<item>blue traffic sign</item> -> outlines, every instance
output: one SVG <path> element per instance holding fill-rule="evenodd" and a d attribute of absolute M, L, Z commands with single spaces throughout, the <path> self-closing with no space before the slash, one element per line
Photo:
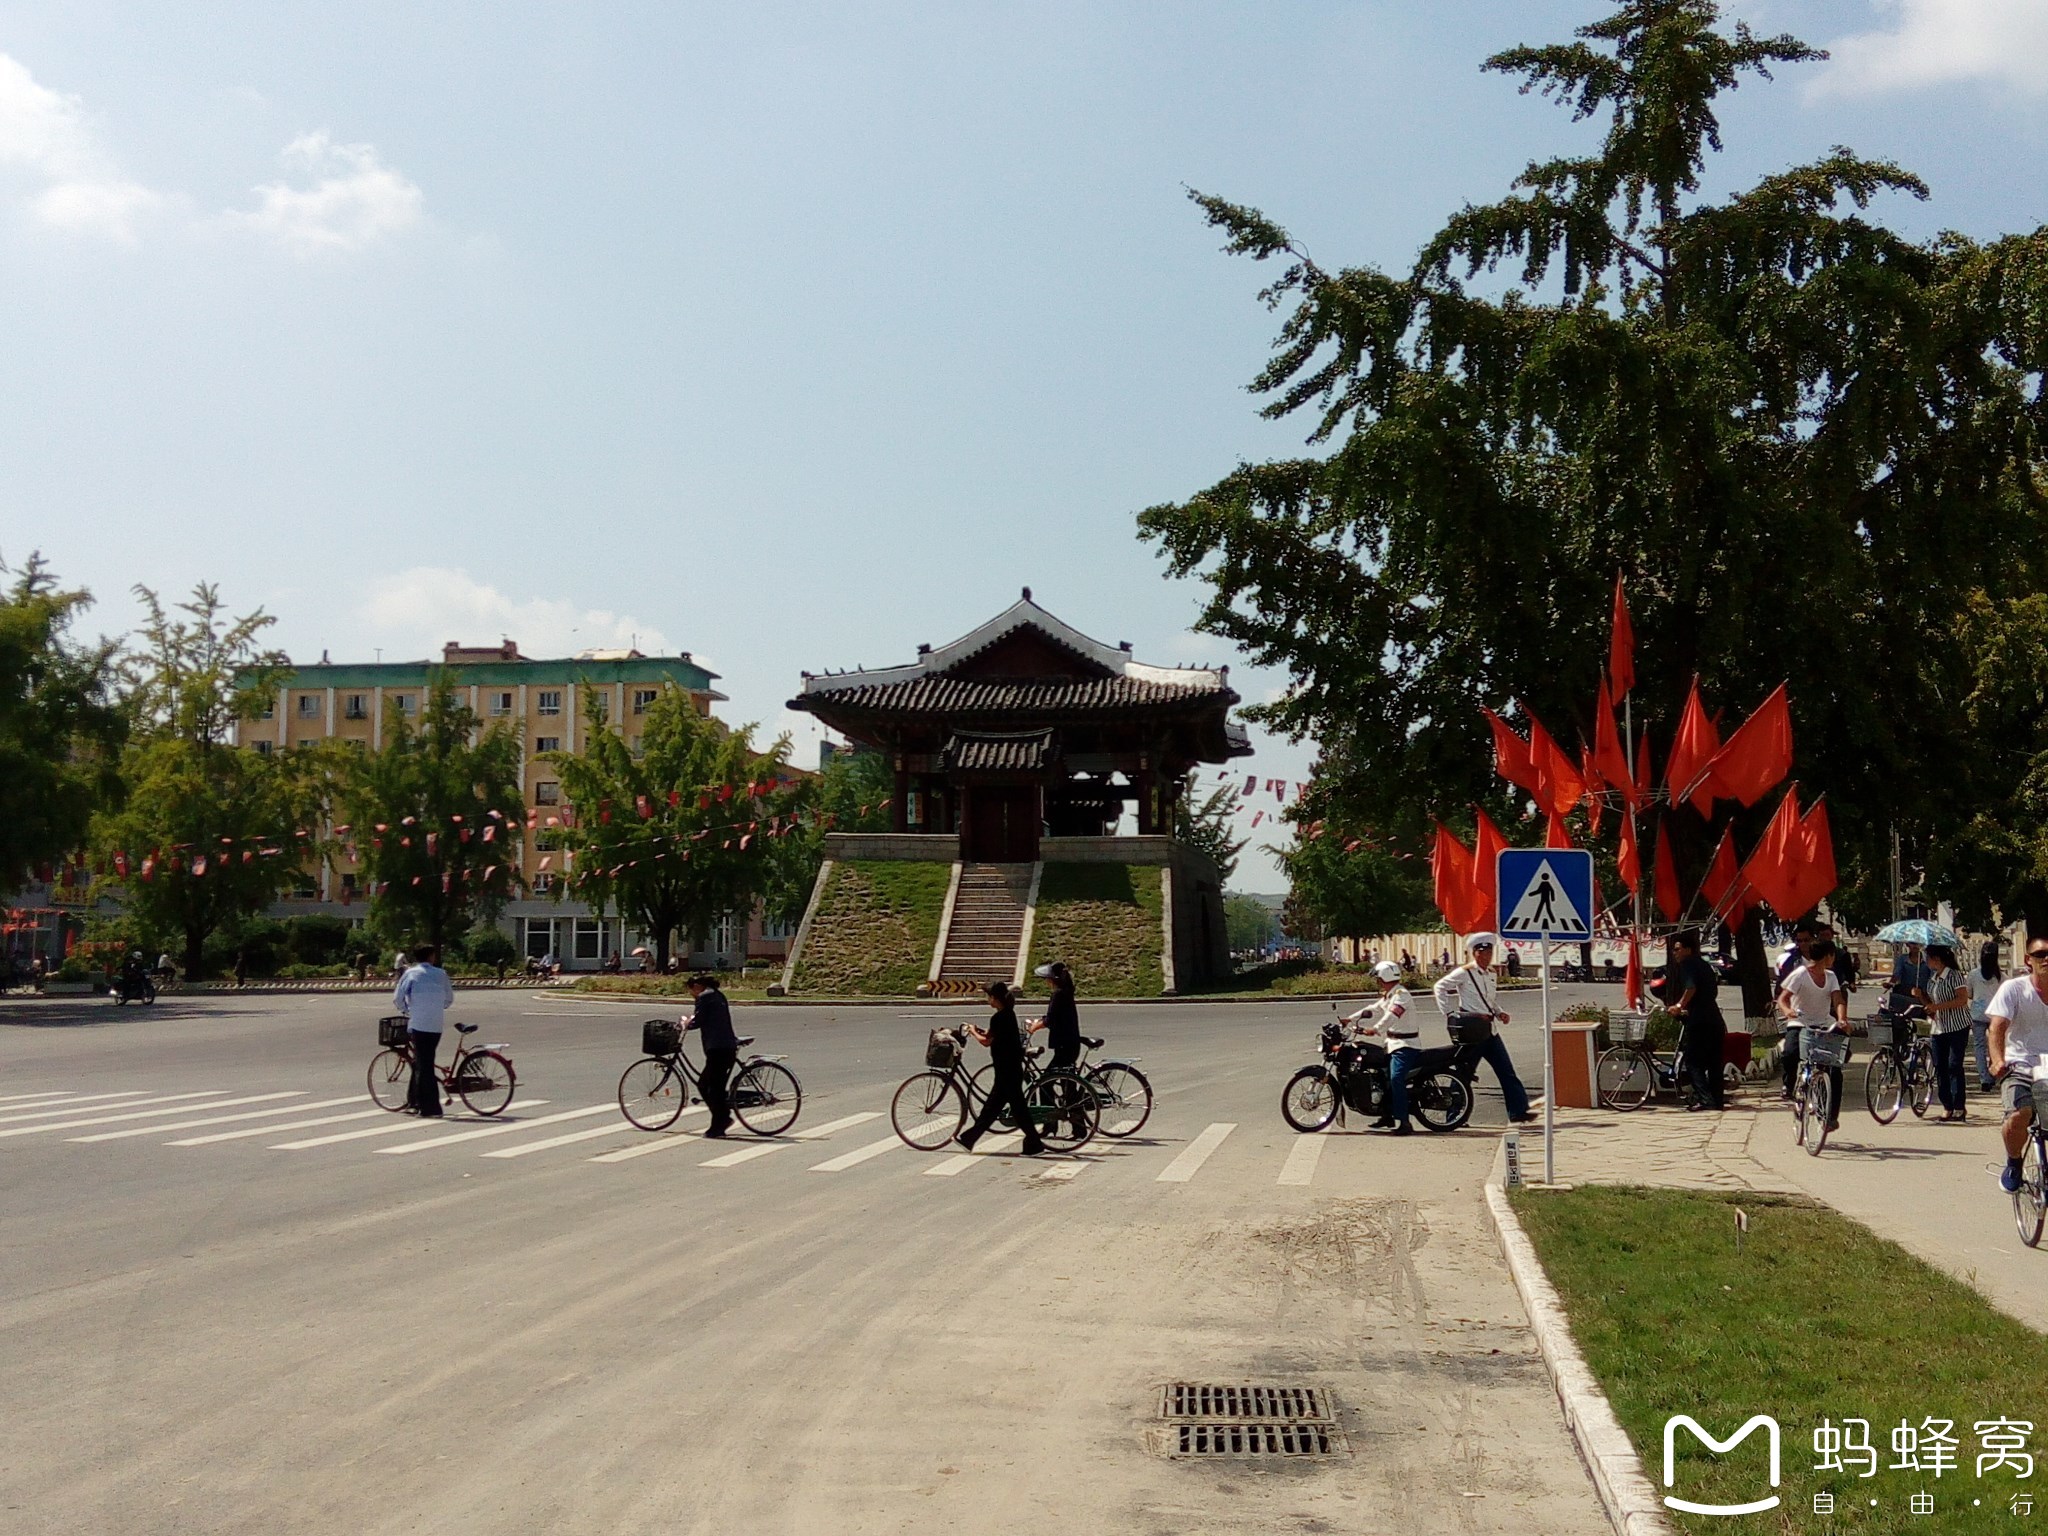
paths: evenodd
<path fill-rule="evenodd" d="M 1508 938 L 1591 939 L 1594 911 L 1592 854 L 1585 849 L 1503 849 L 1497 857 L 1497 888 L 1501 935 Z"/>

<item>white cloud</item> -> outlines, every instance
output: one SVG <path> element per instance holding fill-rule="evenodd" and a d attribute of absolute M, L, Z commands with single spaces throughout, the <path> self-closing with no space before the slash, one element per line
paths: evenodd
<path fill-rule="evenodd" d="M 79 98 L 54 91 L 39 83 L 25 66 L 9 55 L 0 54 L 0 167 L 9 167 L 35 186 L 24 203 L 35 221 L 62 230 L 132 240 L 139 220 L 162 203 L 161 196 L 122 175 L 98 145 Z"/>
<path fill-rule="evenodd" d="M 272 239 L 300 256 L 356 251 L 384 237 L 402 232 L 420 221 L 424 199 L 421 189 L 401 173 L 382 163 L 372 144 L 336 144 L 325 132 L 302 135 L 287 145 L 280 159 L 311 184 L 297 187 L 280 181 L 255 188 L 260 204 L 254 211 L 231 213 L 228 219 Z"/>
<path fill-rule="evenodd" d="M 674 653 L 664 633 L 631 616 L 600 609 L 586 609 L 562 599 L 517 599 L 471 577 L 465 570 L 415 566 L 372 582 L 359 615 L 387 651 L 414 657 L 437 657 L 446 641 L 459 641 L 465 645 L 491 645 L 506 637 L 517 642 L 523 654 L 534 657 L 566 656 L 585 650 L 635 646 L 647 654 Z"/>
<path fill-rule="evenodd" d="M 2048 90 L 2048 7 L 2039 0 L 1874 0 L 1889 16 L 1890 26 L 1830 43 L 1832 61 L 1813 85 L 1816 93 L 1862 94 L 1973 81 L 1995 81 L 2034 95 Z"/>

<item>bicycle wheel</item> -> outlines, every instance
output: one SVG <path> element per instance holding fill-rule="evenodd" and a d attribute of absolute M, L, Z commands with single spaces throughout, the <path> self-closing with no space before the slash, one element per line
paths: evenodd
<path fill-rule="evenodd" d="M 672 1059 L 646 1057 L 633 1063 L 623 1072 L 618 1089 L 619 1104 L 626 1119 L 638 1128 L 649 1131 L 661 1131 L 672 1125 L 689 1102 L 689 1083 Z"/>
<path fill-rule="evenodd" d="M 772 1136 L 781 1134 L 794 1124 L 800 1112 L 802 1099 L 800 1085 L 792 1072 L 777 1062 L 755 1061 L 744 1066 L 733 1080 L 729 1091 L 733 1113 L 743 1127 L 757 1135 Z"/>
<path fill-rule="evenodd" d="M 462 1057 L 446 1083 L 449 1092 L 461 1098 L 473 1114 L 487 1117 L 501 1114 L 512 1100 L 516 1085 L 516 1077 L 511 1060 L 495 1051 L 479 1050 Z"/>
<path fill-rule="evenodd" d="M 1071 1153 L 1086 1145 L 1095 1135 L 1101 1118 L 1101 1101 L 1085 1078 L 1069 1068 L 1045 1073 L 1026 1086 L 1026 1104 L 1041 1140 L 1049 1149 Z"/>
<path fill-rule="evenodd" d="M 1793 1107 L 1795 1130 L 1795 1145 L 1804 1145 L 1807 1137 L 1808 1085 L 1809 1071 L 1802 1069 L 1794 1079 Z"/>
<path fill-rule="evenodd" d="M 394 1049 L 386 1049 L 373 1058 L 368 1074 L 369 1093 L 375 1103 L 387 1111 L 397 1112 L 406 1108 L 410 1098 L 411 1056 Z"/>
<path fill-rule="evenodd" d="M 1806 1123 L 1805 1146 L 1809 1156 L 1817 1157 L 1825 1145 L 1829 1133 L 1830 1081 L 1827 1071 L 1816 1069 L 1810 1075 L 1806 1090 L 1805 1119 Z"/>
<path fill-rule="evenodd" d="M 2048 1166 L 2044 1166 L 2044 1142 L 2040 1134 L 2030 1134 L 2022 1160 L 2022 1180 L 2020 1189 L 2013 1194 L 2014 1215 L 2021 1240 L 2029 1247 L 2038 1246 L 2048 1217 Z"/>
<path fill-rule="evenodd" d="M 1655 1076 L 1653 1063 L 1643 1052 L 1632 1045 L 1625 1044 L 1611 1047 L 1600 1054 L 1596 1067 L 1598 1101 L 1603 1108 L 1621 1111 L 1631 1111 L 1642 1106 L 1654 1092 Z"/>
<path fill-rule="evenodd" d="M 1105 1136 L 1119 1139 L 1133 1135 L 1148 1121 L 1153 1105 L 1153 1090 L 1142 1072 L 1128 1063 L 1110 1062 L 1092 1069 L 1086 1078 L 1102 1106 L 1098 1127 Z"/>
<path fill-rule="evenodd" d="M 938 1151 L 953 1141 L 966 1122 L 965 1105 L 949 1073 L 929 1069 L 905 1080 L 896 1091 L 891 1106 L 892 1125 L 901 1139 L 915 1150 Z"/>
<path fill-rule="evenodd" d="M 970 1077 L 973 1093 L 970 1103 L 978 1104 L 984 1102 L 990 1097 L 994 1079 L 993 1062 L 985 1064 Z M 993 1127 L 1000 1131 L 1013 1131 L 1017 1129 L 1014 1116 L 1008 1108 L 1004 1107 L 999 1112 Z"/>
<path fill-rule="evenodd" d="M 1930 1053 L 1916 1052 L 1910 1080 L 1910 1103 L 1915 1117 L 1924 1118 L 1931 1104 L 1935 1090 L 1935 1077 Z"/>
<path fill-rule="evenodd" d="M 1873 1118 L 1880 1124 L 1890 1124 L 1895 1118 L 1901 1105 L 1904 1085 L 1899 1064 L 1890 1049 L 1880 1049 L 1873 1057 L 1866 1070 L 1865 1088 L 1868 1107 Z"/>
<path fill-rule="evenodd" d="M 1408 1091 L 1411 1112 L 1426 1130 L 1436 1133 L 1447 1133 L 1463 1127 L 1469 1120 L 1473 1107 L 1473 1096 L 1467 1082 L 1452 1071 L 1437 1071 L 1410 1081 Z"/>
<path fill-rule="evenodd" d="M 1335 1118 L 1339 1103 L 1338 1091 L 1327 1069 L 1319 1064 L 1300 1068 L 1283 1088 L 1282 1107 L 1283 1118 L 1298 1133 L 1312 1133 L 1325 1129 Z"/>

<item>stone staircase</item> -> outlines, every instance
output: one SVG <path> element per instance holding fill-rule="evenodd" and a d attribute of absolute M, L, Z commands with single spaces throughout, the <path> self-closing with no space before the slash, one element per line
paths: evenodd
<path fill-rule="evenodd" d="M 939 972 L 940 981 L 972 982 L 977 988 L 993 980 L 1014 981 L 1034 866 L 1028 863 L 969 863 L 964 862 Z"/>

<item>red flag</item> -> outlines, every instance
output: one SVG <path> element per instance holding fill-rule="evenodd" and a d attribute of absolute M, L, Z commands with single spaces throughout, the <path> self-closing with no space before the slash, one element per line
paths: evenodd
<path fill-rule="evenodd" d="M 1725 828 L 1703 883 L 1700 891 L 1708 902 L 1710 910 L 1721 914 L 1720 920 L 1731 925 L 1739 923 L 1748 905 L 1747 901 L 1736 894 L 1740 880 L 1740 867 L 1733 840 L 1732 828 Z"/>
<path fill-rule="evenodd" d="M 652 814 L 648 796 L 641 794 L 636 796 L 636 808 L 641 819 L 648 819 Z"/>
<path fill-rule="evenodd" d="M 1622 794 L 1629 805 L 1638 804 L 1636 788 L 1631 775 L 1626 754 L 1615 725 L 1613 714 L 1613 696 L 1604 680 L 1600 687 L 1596 709 L 1595 736 L 1591 759 L 1600 779 Z"/>
<path fill-rule="evenodd" d="M 1480 925 L 1479 915 L 1475 910 L 1475 887 L 1473 879 L 1473 855 L 1452 832 L 1438 821 L 1431 856 L 1434 901 L 1449 927 L 1460 933 L 1475 931 Z"/>
<path fill-rule="evenodd" d="M 1667 822 L 1660 816 L 1656 839 L 1653 890 L 1656 903 L 1668 922 L 1678 922 L 1684 909 L 1679 882 L 1669 840 Z"/>
<path fill-rule="evenodd" d="M 1802 818 L 1798 828 L 1796 877 L 1794 900 L 1800 912 L 1809 911 L 1834 889 L 1838 882 L 1828 814 L 1823 800 L 1815 803 Z"/>
<path fill-rule="evenodd" d="M 128 872 L 128 859 L 125 851 L 117 850 L 113 856 L 114 867 L 117 875 L 125 880 Z"/>
<path fill-rule="evenodd" d="M 1536 781 L 1534 793 L 1540 809 L 1561 814 L 1568 812 L 1584 795 L 1586 787 L 1581 780 L 1577 769 L 1536 717 L 1530 712 L 1529 757 Z"/>
<path fill-rule="evenodd" d="M 1568 849 L 1573 847 L 1564 818 L 1552 811 L 1547 817 L 1546 846 L 1555 849 Z"/>
<path fill-rule="evenodd" d="M 144 855 L 140 870 L 140 878 L 146 882 L 152 881 L 157 860 L 154 852 Z"/>
<path fill-rule="evenodd" d="M 1493 736 L 1496 772 L 1507 781 L 1532 792 L 1537 791 L 1537 778 L 1531 759 L 1529 744 L 1506 722 L 1491 710 L 1482 708 Z"/>
<path fill-rule="evenodd" d="M 1711 766 L 1715 788 L 1747 806 L 1753 806 L 1790 774 L 1793 764 L 1792 727 L 1785 684 L 1781 684 L 1725 742 Z"/>
<path fill-rule="evenodd" d="M 1601 827 L 1604 811 L 1604 802 L 1597 790 L 1603 778 L 1596 766 L 1593 749 L 1589 747 L 1582 750 L 1580 769 L 1582 778 L 1588 788 L 1585 804 L 1587 808 L 1590 836 L 1597 837 Z"/>
<path fill-rule="evenodd" d="M 1667 765 L 1666 780 L 1674 804 L 1687 799 L 1702 816 L 1709 814 L 1717 786 L 1711 772 L 1713 761 L 1721 749 L 1718 735 L 1702 704 L 1696 676 L 1691 686 Z"/>
<path fill-rule="evenodd" d="M 199 855 L 193 860 L 191 873 L 196 878 L 203 877 L 206 872 L 208 860 L 206 855 Z"/>
<path fill-rule="evenodd" d="M 1641 871 L 1634 812 L 1630 811 L 1623 815 L 1617 861 L 1618 872 L 1624 884 L 1632 894 L 1640 891 Z"/>
<path fill-rule="evenodd" d="M 1798 864 L 1806 855 L 1795 786 L 1790 788 L 1743 868 L 1742 876 L 1748 887 L 1765 900 L 1780 918 L 1789 921 L 1805 914 L 1809 907 L 1799 905 L 1801 897 Z"/>
<path fill-rule="evenodd" d="M 1629 936 L 1628 957 L 1624 981 L 1624 1002 L 1631 1011 L 1643 1009 L 1644 993 L 1640 943 L 1638 936 L 1632 929 Z"/>
<path fill-rule="evenodd" d="M 680 798 L 679 791 L 672 789 L 667 794 L 667 804 L 672 809 L 678 806 Z"/>
<path fill-rule="evenodd" d="M 1617 573 L 1613 600 L 1612 633 L 1607 674 L 1613 696 L 1619 698 L 1631 692 L 1635 683 L 1633 661 L 1634 633 L 1626 603 L 1622 575 Z"/>
<path fill-rule="evenodd" d="M 1490 929 L 1498 927 L 1497 861 L 1499 853 L 1508 846 L 1507 840 L 1483 809 L 1475 810 L 1476 829 L 1473 859 L 1473 880 L 1478 914 L 1475 927 Z"/>

